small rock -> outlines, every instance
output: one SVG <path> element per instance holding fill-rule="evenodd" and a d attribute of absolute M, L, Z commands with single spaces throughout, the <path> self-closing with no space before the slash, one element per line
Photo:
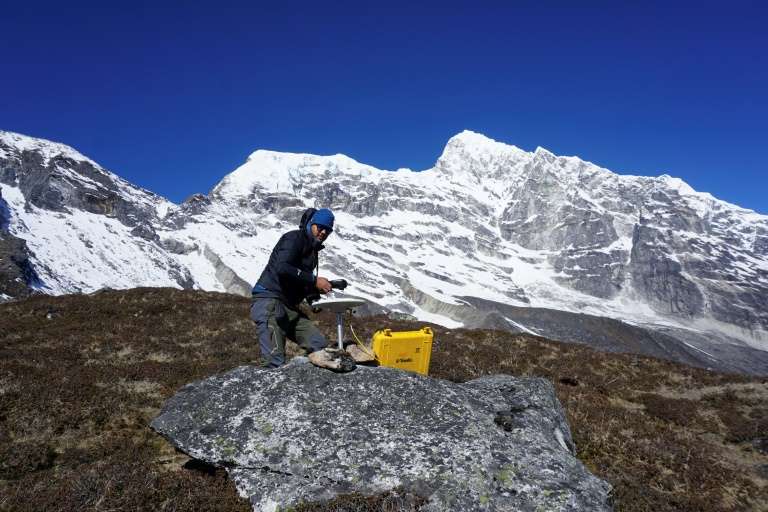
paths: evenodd
<path fill-rule="evenodd" d="M 344 373 L 353 371 L 356 367 L 355 361 L 350 355 L 343 351 L 335 349 L 326 348 L 312 353 L 308 356 L 310 362 L 316 366 L 338 372 Z"/>
<path fill-rule="evenodd" d="M 353 344 L 346 347 L 347 354 L 348 353 L 356 363 L 368 363 L 377 360 L 370 350 L 364 350 L 357 345 Z"/>

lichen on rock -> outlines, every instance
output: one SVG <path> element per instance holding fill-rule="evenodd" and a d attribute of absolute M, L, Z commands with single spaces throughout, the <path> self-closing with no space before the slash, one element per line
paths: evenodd
<path fill-rule="evenodd" d="M 248 497 L 256 511 L 270 511 L 304 502 L 327 500 L 344 493 L 376 494 L 398 488 L 428 499 L 422 510 L 435 511 L 569 510 L 610 511 L 610 485 L 590 474 L 574 455 L 570 430 L 552 384 L 543 379 L 493 375 L 460 384 L 387 368 L 359 367 L 351 373 L 336 373 L 315 367 L 304 358 L 296 358 L 276 371 L 244 366 L 183 387 L 165 406 L 151 426 L 189 456 L 227 468 L 241 495 Z"/>

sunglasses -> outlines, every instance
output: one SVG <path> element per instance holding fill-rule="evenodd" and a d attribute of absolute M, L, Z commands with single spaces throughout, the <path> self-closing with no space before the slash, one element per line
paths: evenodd
<path fill-rule="evenodd" d="M 315 224 L 317 228 L 318 232 L 324 231 L 328 234 L 330 234 L 333 232 L 333 228 L 330 227 L 325 225 L 319 224 Z"/>

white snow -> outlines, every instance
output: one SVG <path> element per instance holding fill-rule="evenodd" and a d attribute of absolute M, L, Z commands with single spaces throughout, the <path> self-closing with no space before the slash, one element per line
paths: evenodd
<path fill-rule="evenodd" d="M 428 322 L 448 328 L 453 329 L 461 328 L 464 324 L 445 316 L 428 312 L 418 307 L 417 306 L 411 314 L 416 317 L 419 321 Z"/>
<path fill-rule="evenodd" d="M 682 343 L 685 344 L 685 345 L 704 354 L 713 359 L 716 359 L 713 355 L 689 343 L 685 342 Z"/>
<path fill-rule="evenodd" d="M 5 185 L 3 189 L 3 196 L 13 212 L 9 227 L 10 233 L 25 240 L 34 257 L 36 270 L 46 285 L 45 291 L 57 294 L 70 293 L 74 291 L 89 292 L 105 287 L 116 288 L 127 288 L 139 286 L 179 286 L 166 273 L 173 262 L 161 249 L 146 241 L 130 236 L 130 229 L 116 219 L 75 210 L 65 214 L 39 209 L 31 205 L 25 208 L 25 200 L 19 188 Z"/>
<path fill-rule="evenodd" d="M 504 317 L 507 322 L 514 327 L 521 330 L 521 331 L 534 335 L 540 335 L 540 334 L 530 329 L 519 323 L 514 321 L 507 317 Z"/>
<path fill-rule="evenodd" d="M 691 187 L 686 182 L 679 178 L 669 176 L 665 174 L 659 177 L 659 179 L 665 182 L 668 187 L 672 190 L 676 190 L 682 195 L 691 195 L 696 194 L 696 191 Z"/>

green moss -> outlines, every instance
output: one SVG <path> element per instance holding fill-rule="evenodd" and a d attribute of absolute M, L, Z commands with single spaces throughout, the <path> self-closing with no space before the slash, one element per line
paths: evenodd
<path fill-rule="evenodd" d="M 496 476 L 497 481 L 504 487 L 505 487 L 513 480 L 516 475 L 516 471 L 515 467 L 511 465 L 507 465 L 502 468 Z"/>
<path fill-rule="evenodd" d="M 232 440 L 219 436 L 214 439 L 214 443 L 221 452 L 225 457 L 230 458 L 234 456 L 237 451 L 237 447 Z"/>

